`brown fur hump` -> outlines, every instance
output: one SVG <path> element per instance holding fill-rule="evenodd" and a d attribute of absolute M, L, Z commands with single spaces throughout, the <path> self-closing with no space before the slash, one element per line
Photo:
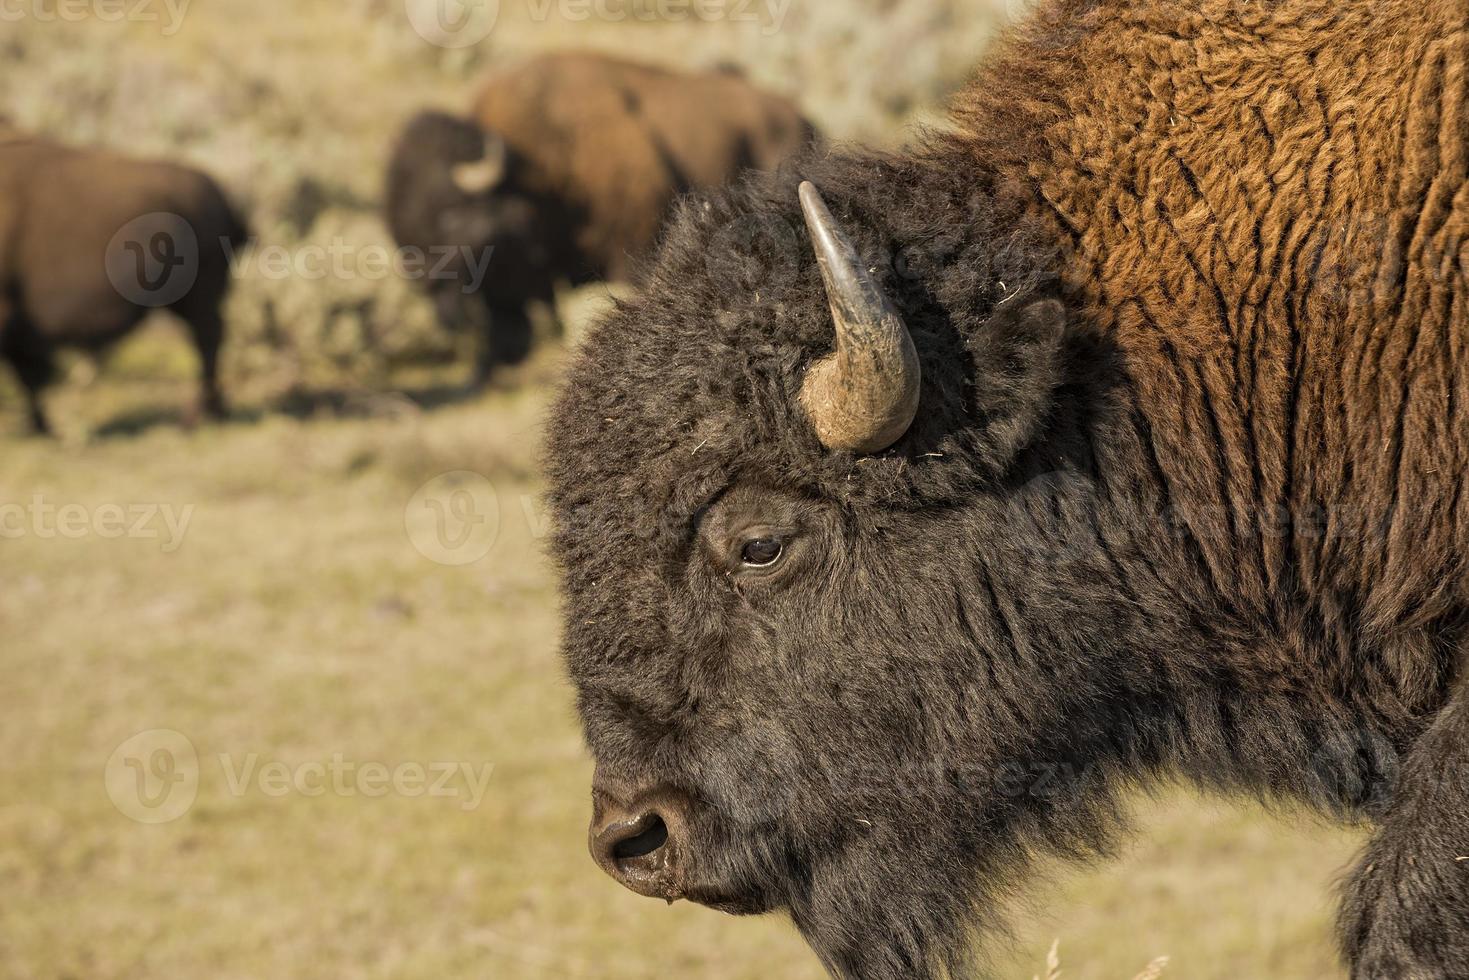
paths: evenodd
<path fill-rule="evenodd" d="M 1465 406 L 1469 200 L 1469 8 L 1458 2 L 1347 3 L 1311 0 L 1264 4 L 1070 0 L 1052 5 L 1012 35 L 955 108 L 971 153 L 1032 192 L 1032 213 L 1050 222 L 1068 254 L 1068 276 L 1092 323 L 1118 339 L 1151 429 L 1160 475 L 1179 497 L 1216 510 L 1277 508 L 1327 521 L 1319 545 L 1280 535 L 1241 556 L 1233 540 L 1206 547 L 1206 560 L 1222 580 L 1238 569 L 1254 604 L 1285 586 L 1366 589 L 1374 622 L 1430 621 L 1463 599 L 1444 584 L 1461 581 L 1469 537 L 1461 516 L 1446 534 L 1456 491 L 1443 477 L 1469 468 L 1469 432 L 1460 421 Z M 1324 541 L 1365 535 L 1382 518 L 1386 552 L 1343 556 Z"/>

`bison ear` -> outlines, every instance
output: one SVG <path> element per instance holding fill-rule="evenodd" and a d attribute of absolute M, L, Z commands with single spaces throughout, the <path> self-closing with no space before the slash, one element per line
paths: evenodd
<path fill-rule="evenodd" d="M 466 161 L 454 165 L 451 172 L 453 181 L 460 191 L 470 196 L 480 196 L 494 189 L 505 178 L 508 167 L 508 148 L 503 138 L 488 132 L 484 138 L 482 154 L 479 159 Z"/>
<path fill-rule="evenodd" d="M 969 343 L 975 371 L 973 402 L 985 427 L 984 440 L 992 448 L 997 465 L 1007 465 L 1015 455 L 1038 437 L 1052 409 L 1055 389 L 1062 377 L 1066 311 L 1062 302 L 1051 297 L 1000 305 Z"/>

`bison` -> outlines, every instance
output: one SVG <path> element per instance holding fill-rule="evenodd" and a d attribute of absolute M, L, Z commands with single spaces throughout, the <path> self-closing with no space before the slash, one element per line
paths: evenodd
<path fill-rule="evenodd" d="M 745 913 L 785 910 L 832 975 L 854 978 L 968 976 L 982 964 L 970 941 L 1035 855 L 1100 856 L 1115 842 L 1130 789 L 1181 778 L 1213 791 L 1302 804 L 1374 828 L 1359 865 L 1343 886 L 1338 938 L 1354 978 L 1469 978 L 1469 73 L 1469 11 L 1460 0 L 1048 0 L 1004 37 L 954 104 L 952 128 L 919 134 L 904 152 L 815 155 L 680 206 L 641 290 L 588 333 L 548 421 L 548 493 L 564 596 L 564 654 L 595 767 L 590 847 L 597 864 L 636 893 Z"/>
<path fill-rule="evenodd" d="M 246 227 L 217 184 L 206 174 L 178 164 L 135 159 L 106 151 L 68 146 L 17 130 L 0 121 L 0 356 L 11 365 L 26 392 L 31 422 L 37 433 L 49 431 L 40 393 L 53 376 L 57 348 L 101 349 L 129 332 L 153 309 L 168 309 L 186 322 L 201 363 L 200 409 L 213 418 L 225 413 L 217 375 L 217 358 L 223 334 L 220 306 L 230 286 L 229 250 L 246 242 Z"/>
<path fill-rule="evenodd" d="M 389 166 L 386 197 L 387 222 L 398 243 L 426 257 L 424 277 L 443 325 L 482 334 L 476 377 L 482 381 L 497 364 L 519 361 L 530 350 L 531 332 L 527 304 L 551 301 L 557 282 L 627 281 L 638 257 L 649 251 L 674 200 L 689 189 L 721 185 L 746 168 L 771 168 L 812 140 L 814 130 L 790 101 L 760 91 L 730 68 L 687 75 L 579 51 L 544 54 L 499 70 L 487 80 L 469 119 L 428 111 L 412 118 L 398 142 Z"/>

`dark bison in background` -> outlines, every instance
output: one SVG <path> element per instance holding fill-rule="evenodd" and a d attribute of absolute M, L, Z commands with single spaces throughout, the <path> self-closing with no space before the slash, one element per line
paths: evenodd
<path fill-rule="evenodd" d="M 427 253 L 425 280 L 445 326 L 471 328 L 483 336 L 477 372 L 482 379 L 497 364 L 520 360 L 531 347 L 527 303 L 551 301 L 556 282 L 626 281 L 634 262 L 651 248 L 674 200 L 688 189 L 721 185 L 747 168 L 771 169 L 811 141 L 814 130 L 790 101 L 761 91 L 730 69 L 688 75 L 589 53 L 563 52 L 534 57 L 496 72 L 486 81 L 469 120 L 429 111 L 409 121 L 390 162 L 387 191 L 387 223 L 400 245 Z"/>
<path fill-rule="evenodd" d="M 128 333 L 151 309 L 168 309 L 186 322 L 201 362 L 200 409 L 209 416 L 221 416 L 225 410 L 217 378 L 217 357 L 223 334 L 220 305 L 229 288 L 229 248 L 244 244 L 246 228 L 214 181 L 199 171 L 170 163 L 134 159 L 102 150 L 71 147 L 17 131 L 0 120 L 0 355 L 14 369 L 26 392 L 32 424 L 39 433 L 49 430 L 40 395 L 54 373 L 54 354 L 59 347 L 98 350 Z"/>
<path fill-rule="evenodd" d="M 1355 978 L 1469 978 L 1469 143 L 1469 9 L 1459 0 L 1049 1 L 1006 37 L 953 109 L 956 126 L 895 157 L 856 152 L 812 159 L 681 206 L 640 293 L 589 334 L 549 420 L 549 487 L 565 594 L 565 654 L 596 768 L 590 844 L 598 864 L 637 893 L 744 912 L 785 909 L 833 974 L 861 979 L 971 975 L 968 939 L 1035 853 L 1106 853 L 1128 789 L 1181 775 L 1212 790 L 1303 802 L 1376 831 L 1344 890 L 1339 937 Z M 731 245 L 729 228 L 760 229 Z"/>

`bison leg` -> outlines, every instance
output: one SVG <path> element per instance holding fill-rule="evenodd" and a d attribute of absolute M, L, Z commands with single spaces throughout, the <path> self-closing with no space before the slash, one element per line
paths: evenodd
<path fill-rule="evenodd" d="M 217 305 L 210 305 L 201 310 L 191 311 L 185 316 L 200 362 L 200 390 L 197 411 L 212 420 L 224 419 L 226 412 L 224 400 L 218 379 L 218 357 L 224 333 L 222 318 Z"/>
<path fill-rule="evenodd" d="M 18 313 L 9 310 L 4 302 L 0 300 L 0 354 L 11 366 L 23 387 L 27 401 L 30 424 L 37 435 L 51 435 L 51 429 L 42 404 L 42 391 L 54 378 L 54 362 L 50 351 L 29 322 Z"/>
<path fill-rule="evenodd" d="M 477 335 L 480 328 L 479 317 L 483 316 L 483 306 L 473 294 L 464 292 L 455 281 L 441 285 L 433 294 L 435 313 L 440 324 L 449 334 L 459 334 L 472 331 Z"/>
<path fill-rule="evenodd" d="M 477 349 L 474 381 L 477 386 L 487 383 L 495 367 L 518 364 L 528 355 L 531 345 L 533 325 L 525 309 L 516 307 L 486 308 L 481 315 L 479 344 Z"/>
<path fill-rule="evenodd" d="M 52 369 L 48 366 L 37 369 L 37 374 L 42 380 L 33 381 L 31 376 L 23 371 L 20 376 L 26 391 L 29 419 L 33 433 L 40 436 L 51 436 L 53 432 L 42 404 L 41 395 L 42 390 L 51 377 Z"/>
<path fill-rule="evenodd" d="M 534 326 L 528 310 L 522 307 L 491 310 L 489 339 L 497 362 L 504 365 L 515 365 L 524 361 L 531 350 Z"/>
<path fill-rule="evenodd" d="M 1341 940 L 1355 980 L 1469 980 L 1469 688 L 1463 688 L 1437 718 L 1404 761 L 1395 789 L 1393 804 L 1346 886 L 1339 928 Z"/>

